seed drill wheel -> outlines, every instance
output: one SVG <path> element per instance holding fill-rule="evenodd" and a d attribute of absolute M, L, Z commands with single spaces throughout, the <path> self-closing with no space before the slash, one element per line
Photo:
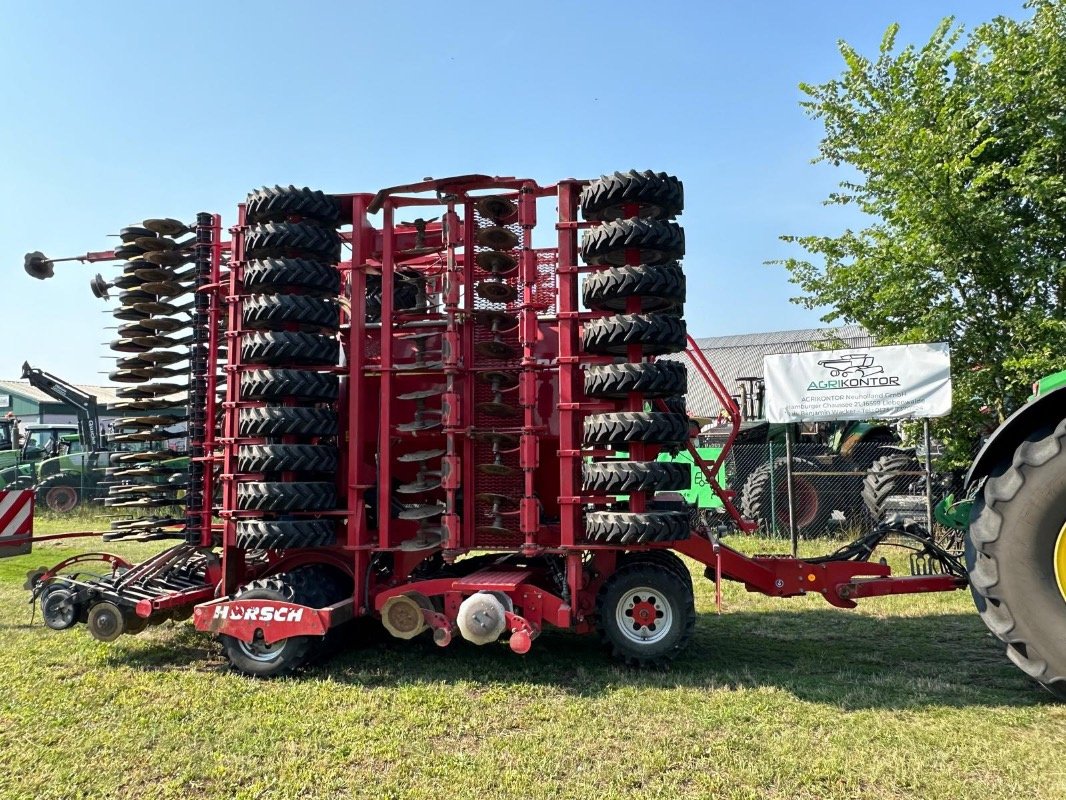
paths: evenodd
<path fill-rule="evenodd" d="M 635 561 L 624 564 L 605 581 L 597 596 L 597 629 L 602 641 L 610 648 L 613 656 L 626 663 L 637 666 L 657 666 L 672 660 L 682 651 L 691 637 L 695 623 L 695 610 L 691 586 L 673 567 L 649 561 Z"/>
<path fill-rule="evenodd" d="M 106 601 L 97 603 L 89 609 L 87 620 L 87 626 L 91 635 L 97 640 L 105 642 L 111 642 L 115 640 L 125 632 L 126 628 L 125 620 L 122 611 L 114 604 Z"/>
<path fill-rule="evenodd" d="M 73 626 L 77 621 L 78 611 L 73 592 L 67 587 L 60 583 L 53 583 L 43 589 L 39 599 L 40 608 L 45 625 L 53 630 L 65 630 Z"/>
<path fill-rule="evenodd" d="M 971 513 L 967 545 L 967 566 L 978 609 L 989 630 L 1006 644 L 1008 658 L 1060 699 L 1066 699 L 1066 421 L 1052 431 L 1045 430 L 1021 444 L 1019 448 L 996 465 L 976 498 Z"/>

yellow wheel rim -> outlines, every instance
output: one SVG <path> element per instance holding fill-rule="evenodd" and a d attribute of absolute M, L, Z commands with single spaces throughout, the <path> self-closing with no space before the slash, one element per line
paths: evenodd
<path fill-rule="evenodd" d="M 1056 582 L 1064 601 L 1066 601 L 1066 524 L 1064 524 L 1060 530 L 1055 543 L 1054 554 L 1054 567 Z"/>

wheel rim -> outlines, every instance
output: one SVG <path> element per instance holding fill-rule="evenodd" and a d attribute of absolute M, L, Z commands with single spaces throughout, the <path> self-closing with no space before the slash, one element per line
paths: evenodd
<path fill-rule="evenodd" d="M 1064 523 L 1057 536 L 1054 548 L 1054 572 L 1057 586 L 1065 603 L 1066 601 L 1066 523 Z"/>
<path fill-rule="evenodd" d="M 77 493 L 72 487 L 64 486 L 50 488 L 46 494 L 45 503 L 50 510 L 58 512 L 67 512 L 73 509 L 77 503 Z"/>
<path fill-rule="evenodd" d="M 671 607 L 664 599 L 661 592 L 648 587 L 635 587 L 621 597 L 616 607 L 616 623 L 621 634 L 631 642 L 642 645 L 653 644 L 668 635 L 672 627 L 673 615 Z"/>
<path fill-rule="evenodd" d="M 261 631 L 257 631 L 252 642 L 246 642 L 242 640 L 237 640 L 238 649 L 249 659 L 262 663 L 272 663 L 281 657 L 288 640 L 282 639 L 268 645 L 264 639 Z"/>
<path fill-rule="evenodd" d="M 46 594 L 41 601 L 42 613 L 49 627 L 59 627 L 68 628 L 73 625 L 75 613 L 71 592 L 63 589 L 54 589 Z"/>
<path fill-rule="evenodd" d="M 797 529 L 801 529 L 812 524 L 818 516 L 819 508 L 819 499 L 817 489 L 810 481 L 804 479 L 794 480 L 793 487 L 793 499 L 795 511 L 795 522 Z M 789 518 L 787 476 L 777 489 L 777 514 L 779 526 L 788 528 Z"/>

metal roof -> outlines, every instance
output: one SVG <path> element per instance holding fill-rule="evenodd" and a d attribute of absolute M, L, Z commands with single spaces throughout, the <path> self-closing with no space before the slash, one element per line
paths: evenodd
<path fill-rule="evenodd" d="M 856 348 L 876 346 L 875 339 L 860 325 L 804 329 L 701 338 L 695 340 L 728 391 L 734 395 L 739 389 L 737 379 L 741 377 L 763 377 L 763 356 L 786 353 L 793 353 L 840 348 Z M 722 408 L 693 365 L 689 364 L 687 406 L 690 414 L 716 416 Z M 688 362 L 688 358 L 682 354 L 667 357 Z"/>
<path fill-rule="evenodd" d="M 61 404 L 58 400 L 31 386 L 26 381 L 16 380 L 0 380 L 0 393 L 17 395 L 29 401 L 38 403 Z M 73 384 L 76 388 L 89 394 L 95 395 L 99 404 L 106 406 L 119 402 L 120 398 L 115 393 L 118 387 Z"/>

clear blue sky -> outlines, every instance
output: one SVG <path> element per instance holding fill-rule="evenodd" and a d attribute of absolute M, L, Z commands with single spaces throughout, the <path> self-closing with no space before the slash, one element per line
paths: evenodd
<path fill-rule="evenodd" d="M 745 2 L 483 2 L 31 3 L 0 1 L 0 297 L 4 297 L 0 378 L 16 377 L 23 359 L 77 382 L 103 382 L 111 318 L 87 286 L 96 267 L 63 263 L 52 281 L 36 282 L 22 271 L 22 254 L 38 248 L 54 258 L 109 248 L 119 227 L 152 215 L 191 219 L 197 210 L 218 210 L 229 223 L 247 191 L 262 184 L 293 183 L 339 192 L 367 191 L 432 176 L 474 172 L 531 177 L 543 183 L 633 167 L 671 171 L 685 181 L 689 331 L 697 335 L 722 335 L 815 326 L 820 316 L 788 301 L 795 292 L 782 269 L 762 264 L 793 251 L 776 238 L 783 233 L 830 233 L 855 222 L 844 210 L 821 206 L 840 176 L 827 166 L 811 166 L 821 129 L 799 109 L 799 81 L 821 82 L 841 72 L 840 38 L 872 55 L 887 24 L 901 23 L 900 42 L 924 42 L 942 17 L 952 15 L 969 28 L 999 14 L 1023 17 L 1022 0 L 772 0 Z"/>

